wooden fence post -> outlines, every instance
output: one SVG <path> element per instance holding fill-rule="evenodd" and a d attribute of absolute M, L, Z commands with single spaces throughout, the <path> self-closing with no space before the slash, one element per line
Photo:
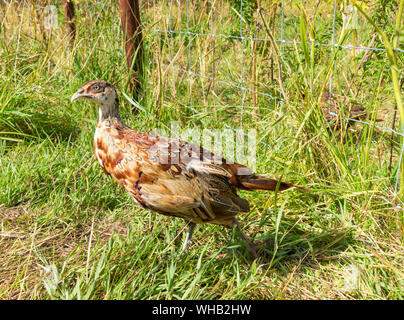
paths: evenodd
<path fill-rule="evenodd" d="M 125 38 L 125 49 L 128 68 L 130 75 L 130 83 L 134 99 L 138 101 L 141 91 L 141 80 L 143 76 L 143 55 L 142 32 L 140 16 L 139 1 L 137 0 L 119 0 L 121 22 Z"/>
<path fill-rule="evenodd" d="M 73 46 L 75 38 L 76 33 L 75 16 L 75 9 L 74 4 L 72 0 L 63 0 L 64 8 L 65 9 L 66 25 L 67 32 L 69 39 L 69 43 L 71 47 Z"/>

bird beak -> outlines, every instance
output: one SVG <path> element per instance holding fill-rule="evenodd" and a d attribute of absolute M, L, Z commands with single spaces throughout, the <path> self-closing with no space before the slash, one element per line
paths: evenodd
<path fill-rule="evenodd" d="M 78 91 L 74 93 L 74 94 L 71 98 L 71 102 L 72 102 L 76 100 L 81 97 L 82 97 L 83 89 L 79 89 Z"/>

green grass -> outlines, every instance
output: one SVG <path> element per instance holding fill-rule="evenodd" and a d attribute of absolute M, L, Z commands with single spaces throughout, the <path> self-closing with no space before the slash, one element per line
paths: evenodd
<path fill-rule="evenodd" d="M 63 9 L 59 7 L 60 28 L 46 32 L 46 42 L 33 6 L 27 2 L 1 3 L 0 62 L 0 299 L 404 299 L 403 211 L 404 201 L 393 194 L 401 140 L 383 131 L 358 124 L 338 132 L 330 132 L 317 106 L 321 88 L 327 88 L 334 61 L 333 91 L 354 100 L 383 119 L 379 126 L 391 127 L 395 103 L 393 86 L 388 72 L 390 65 L 386 56 L 375 52 L 362 66 L 349 89 L 349 84 L 365 52 L 334 50 L 320 46 L 284 45 L 283 81 L 289 100 L 281 105 L 267 96 L 245 93 L 236 87 L 241 81 L 241 42 L 237 40 L 180 34 L 172 35 L 145 30 L 146 74 L 139 110 L 133 115 L 132 106 L 122 93 L 130 96 L 118 9 L 114 1 L 81 1 L 77 8 L 78 24 L 77 42 L 69 49 L 63 27 Z M 128 194 L 102 172 L 93 153 L 92 141 L 96 123 L 96 108 L 86 102 L 71 104 L 70 97 L 83 83 L 94 78 L 102 78 L 116 84 L 121 94 L 122 118 L 133 128 L 144 132 L 160 127 L 168 132 L 172 121 L 178 121 L 180 129 L 256 128 L 258 136 L 256 171 L 274 177 L 279 177 L 310 189 L 308 193 L 293 189 L 282 193 L 240 192 L 251 203 L 251 212 L 240 217 L 245 232 L 258 243 L 261 259 L 253 262 L 236 232 L 212 225 L 198 226 L 187 255 L 179 253 L 186 227 L 182 220 L 170 218 L 137 207 Z M 256 84 L 252 76 L 252 42 L 245 40 L 243 56 L 243 86 L 280 98 L 276 65 L 269 41 L 258 42 L 256 49 Z M 315 34 L 317 42 L 330 42 L 332 3 L 324 2 L 316 14 L 308 4 L 306 14 L 311 20 L 301 19 L 297 8 L 288 4 L 285 13 L 285 39 L 298 39 Z M 219 34 L 233 34 L 239 30 L 239 20 L 227 1 L 217 1 L 212 32 Z M 167 30 L 169 2 L 161 1 L 142 7 L 142 20 L 147 29 Z M 198 8 L 190 8 L 189 27 L 193 32 L 210 33 L 209 11 L 197 2 Z M 186 7 L 172 2 L 172 29 L 186 30 Z M 361 20 L 358 43 L 367 46 L 375 31 L 365 20 Z M 171 69 L 170 64 L 187 70 L 190 44 L 192 71 L 218 80 L 194 77 L 191 88 L 189 74 Z M 244 35 L 268 39 L 264 29 L 249 27 Z M 268 25 L 279 40 L 280 10 Z M 336 41 L 348 46 L 352 38 L 337 31 Z M 392 18 L 383 29 L 389 38 L 395 22 Z M 397 54 L 397 62 L 402 69 L 404 56 Z M 389 171 L 391 145 L 393 166 Z M 337 27 L 343 23 L 338 15 Z"/>

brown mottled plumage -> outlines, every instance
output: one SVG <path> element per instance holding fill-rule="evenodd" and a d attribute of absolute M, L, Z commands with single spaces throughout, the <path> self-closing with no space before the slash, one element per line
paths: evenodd
<path fill-rule="evenodd" d="M 255 189 L 274 190 L 278 187 L 280 191 L 290 188 L 292 184 L 271 179 L 254 173 L 245 166 L 235 163 L 227 163 L 225 159 L 214 156 L 211 152 L 196 145 L 178 139 L 155 136 L 135 131 L 126 126 L 120 119 L 118 98 L 114 86 L 102 80 L 94 80 L 83 85 L 72 97 L 72 101 L 82 97 L 99 104 L 99 116 L 94 138 L 95 154 L 102 168 L 109 175 L 131 195 L 142 207 L 150 209 L 165 215 L 182 218 L 190 223 L 188 234 L 183 246 L 185 248 L 192 235 L 195 224 L 212 223 L 230 227 L 234 224 L 239 228 L 236 218 L 237 213 L 249 211 L 249 202 L 237 195 L 236 189 L 250 190 Z M 247 247 L 252 255 L 257 256 L 254 247 L 247 242 Z"/>
<path fill-rule="evenodd" d="M 331 100 L 329 93 L 323 92 L 322 98 L 319 104 L 319 106 L 322 111 L 325 118 L 330 124 L 332 129 L 337 131 L 337 130 L 341 129 L 341 123 L 340 119 L 341 115 L 341 103 L 344 104 L 345 112 L 342 116 L 345 118 L 350 118 L 355 120 L 359 120 L 366 121 L 368 114 L 365 109 L 360 105 L 351 102 L 347 102 L 346 97 L 338 97 L 333 94 Z M 348 120 L 347 125 L 348 127 L 355 122 L 351 120 Z M 372 118 L 370 115 L 369 119 L 371 122 Z M 376 121 L 381 121 L 381 119 L 376 119 Z"/>

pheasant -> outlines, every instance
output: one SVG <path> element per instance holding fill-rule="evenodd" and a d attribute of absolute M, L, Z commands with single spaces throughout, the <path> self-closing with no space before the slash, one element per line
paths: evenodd
<path fill-rule="evenodd" d="M 188 222 L 188 231 L 181 250 L 186 250 L 187 245 L 190 241 L 196 224 L 210 223 L 230 227 L 235 226 L 246 244 L 247 249 L 253 257 L 257 257 L 255 246 L 242 232 L 236 216 L 241 212 L 248 212 L 250 208 L 248 201 L 238 196 L 236 189 L 247 190 L 277 190 L 282 191 L 294 186 L 290 183 L 278 181 L 255 173 L 245 166 L 237 163 L 229 163 L 224 159 L 195 144 L 186 142 L 178 139 L 151 135 L 135 131 L 124 124 L 120 117 L 117 91 L 113 85 L 103 80 L 94 80 L 84 84 L 72 97 L 71 101 L 83 98 L 99 105 L 98 121 L 94 137 L 94 147 L 96 157 L 103 170 L 128 192 L 139 205 L 167 216 L 182 218 Z"/>
<path fill-rule="evenodd" d="M 341 110 L 340 102 L 346 104 L 346 113 L 343 117 L 348 118 L 355 120 L 359 120 L 366 121 L 368 115 L 365 109 L 361 106 L 357 104 L 353 103 L 347 103 L 346 97 L 337 97 L 336 95 L 332 95 L 331 100 L 329 93 L 323 92 L 322 98 L 319 104 L 319 106 L 324 116 L 327 121 L 335 131 L 339 130 L 341 126 L 340 118 L 340 108 Z M 354 121 L 348 119 L 347 125 L 348 127 L 354 123 Z M 382 119 L 377 119 L 374 121 L 382 121 Z M 368 120 L 372 120 L 372 116 L 370 116 Z"/>

